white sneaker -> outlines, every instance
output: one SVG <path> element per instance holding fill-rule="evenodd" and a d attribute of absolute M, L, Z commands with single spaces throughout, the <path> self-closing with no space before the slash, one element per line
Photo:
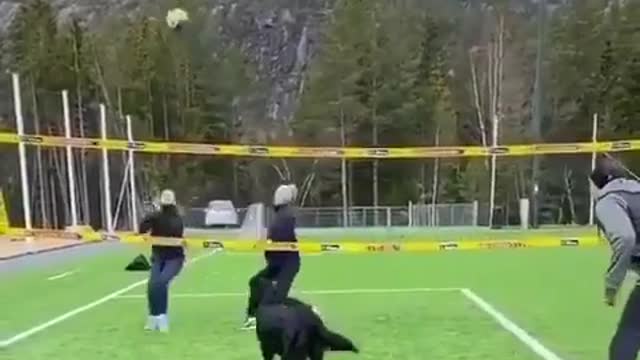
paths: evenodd
<path fill-rule="evenodd" d="M 248 317 L 242 327 L 242 330 L 252 330 L 256 329 L 257 323 L 256 318 L 254 317 Z"/>
<path fill-rule="evenodd" d="M 158 316 L 157 317 L 157 330 L 158 330 L 165 333 L 169 332 L 169 322 L 168 318 L 166 314 L 162 314 Z"/>
<path fill-rule="evenodd" d="M 149 315 L 145 326 L 144 329 L 146 331 L 152 331 L 157 330 L 158 327 L 157 318 L 158 317 Z"/>

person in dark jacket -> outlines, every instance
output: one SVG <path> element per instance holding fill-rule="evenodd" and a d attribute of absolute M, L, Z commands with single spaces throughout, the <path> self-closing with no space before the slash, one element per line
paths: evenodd
<path fill-rule="evenodd" d="M 637 241 L 640 233 L 640 182 L 626 178 L 627 171 L 619 162 L 610 158 L 601 158 L 590 177 L 596 196 L 595 213 L 598 225 L 608 241 L 613 252 L 610 264 L 606 273 L 604 294 L 605 302 L 608 306 L 614 306 L 620 288 L 629 270 L 633 270 L 638 273 L 640 269 L 640 246 Z M 610 342 L 609 355 L 609 360 L 636 360 L 640 347 L 640 286 L 636 284 L 627 301 L 615 334 Z"/>
<path fill-rule="evenodd" d="M 278 303 L 272 303 L 274 297 L 268 294 L 276 290 L 268 279 L 261 279 L 260 284 L 263 290 L 261 293 L 265 300 L 261 301 L 256 313 L 257 323 L 256 334 L 259 342 L 262 355 L 264 360 L 273 360 L 276 355 L 285 360 L 322 360 L 326 351 L 346 351 L 358 353 L 359 349 L 346 337 L 327 328 L 320 314 L 315 307 L 294 298 L 288 297 Z"/>
<path fill-rule="evenodd" d="M 168 287 L 173 278 L 178 275 L 184 264 L 185 256 L 183 246 L 164 246 L 152 245 L 151 267 L 147 290 L 149 315 L 145 330 L 158 330 L 162 332 L 168 332 L 169 326 L 167 314 L 168 302 Z M 160 210 L 151 214 L 144 219 L 139 227 L 139 232 L 143 234 L 150 233 L 151 237 L 182 238 L 184 229 L 183 222 L 176 205 L 175 193 L 170 190 L 163 190 L 160 199 Z"/>
<path fill-rule="evenodd" d="M 273 282 L 275 290 L 269 293 L 269 302 L 280 303 L 287 297 L 294 280 L 300 269 L 300 254 L 296 251 L 265 251 L 266 267 L 254 275 L 249 282 L 250 292 L 247 309 L 247 318 L 243 329 L 254 329 L 256 325 L 256 311 L 262 298 L 260 282 L 265 278 Z M 274 194 L 274 206 L 275 216 L 268 229 L 267 239 L 273 242 L 297 242 L 297 238 L 295 233 L 296 221 L 292 205 L 297 196 L 297 188 L 293 185 L 281 185 Z"/>

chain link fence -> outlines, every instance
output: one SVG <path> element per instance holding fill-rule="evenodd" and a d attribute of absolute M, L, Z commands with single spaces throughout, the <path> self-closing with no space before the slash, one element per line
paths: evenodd
<path fill-rule="evenodd" d="M 351 207 L 347 209 L 346 225 L 344 221 L 343 209 L 339 207 L 305 207 L 297 209 L 297 225 L 301 228 L 330 228 L 353 227 L 451 227 L 474 226 L 478 225 L 478 202 L 472 203 L 421 205 L 409 204 L 405 206 L 367 207 Z M 206 228 L 205 220 L 207 208 L 189 208 L 184 211 L 186 228 Z M 237 209 L 239 224 L 243 222 L 247 210 L 243 208 Z M 265 212 L 266 219 L 265 223 L 269 224 L 273 216 L 273 211 L 270 209 Z"/>

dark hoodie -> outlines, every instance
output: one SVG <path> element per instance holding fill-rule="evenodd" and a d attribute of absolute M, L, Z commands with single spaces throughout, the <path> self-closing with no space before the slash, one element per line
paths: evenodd
<path fill-rule="evenodd" d="M 294 212 L 291 206 L 287 205 L 282 205 L 278 206 L 274 206 L 275 214 L 274 218 L 268 229 L 267 238 L 273 242 L 297 242 L 297 238 L 295 233 L 296 221 Z M 266 251 L 265 254 L 267 261 L 272 262 L 279 262 L 291 260 L 299 260 L 299 253 L 295 251 Z"/>
<path fill-rule="evenodd" d="M 640 182 L 622 178 L 617 178 L 609 182 L 600 189 L 597 198 L 595 213 L 599 226 L 603 231 L 612 249 L 613 253 L 606 277 L 606 288 L 617 292 L 624 280 L 627 272 L 632 269 L 638 272 L 640 268 L 640 247 L 638 243 L 638 234 L 640 234 Z"/>
<path fill-rule="evenodd" d="M 145 218 L 139 226 L 139 231 L 141 234 L 150 233 L 151 236 L 175 238 L 182 238 L 184 230 L 183 221 L 175 205 L 165 205 L 158 211 L 153 213 Z M 184 257 L 184 251 L 182 247 L 174 246 L 163 246 L 155 245 L 151 247 L 153 256 L 162 259 L 170 259 Z"/>

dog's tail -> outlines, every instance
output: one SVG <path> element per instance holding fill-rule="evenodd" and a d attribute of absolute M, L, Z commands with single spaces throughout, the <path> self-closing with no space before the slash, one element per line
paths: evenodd
<path fill-rule="evenodd" d="M 323 327 L 321 331 L 321 336 L 324 342 L 331 351 L 348 351 L 356 353 L 359 353 L 359 350 L 354 344 L 351 340 L 340 334 L 334 332 L 330 330 L 325 327 Z"/>

